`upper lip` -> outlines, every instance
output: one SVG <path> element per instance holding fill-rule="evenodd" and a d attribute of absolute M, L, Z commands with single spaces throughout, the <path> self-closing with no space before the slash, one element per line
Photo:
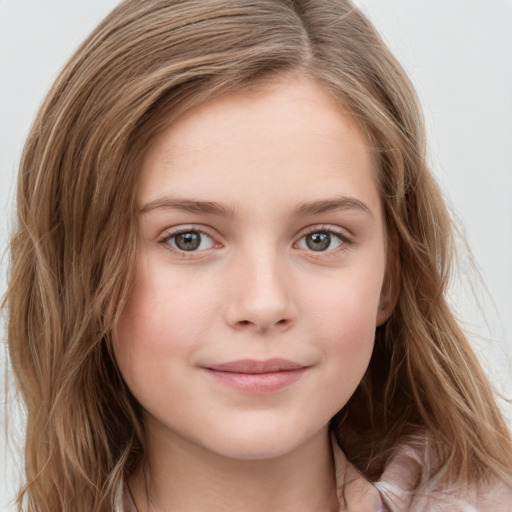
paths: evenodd
<path fill-rule="evenodd" d="M 290 370 L 297 370 L 305 367 L 306 365 L 289 360 L 278 358 L 272 358 L 274 359 L 262 360 L 243 359 L 206 366 L 207 369 L 218 371 L 244 373 L 252 374 L 269 373 Z"/>

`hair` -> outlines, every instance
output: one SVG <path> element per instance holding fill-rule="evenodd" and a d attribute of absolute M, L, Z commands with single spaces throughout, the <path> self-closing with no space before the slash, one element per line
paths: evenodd
<path fill-rule="evenodd" d="M 427 432 L 438 460 L 428 482 L 482 482 L 494 477 L 511 483 L 512 443 L 486 376 L 445 299 L 454 252 L 453 227 L 442 196 L 427 167 L 422 114 L 409 79 L 364 15 L 346 0 L 127 0 L 114 9 L 86 40 L 64 68 L 43 103 L 26 142 L 20 166 L 17 199 L 17 229 L 11 243 L 10 283 L 7 295 L 9 352 L 27 411 L 25 455 L 26 483 L 17 497 L 20 511 L 109 511 L 117 487 L 144 457 L 144 433 L 140 407 L 123 381 L 112 352 L 112 334 L 129 293 L 134 273 L 138 223 L 137 185 L 142 156 L 155 135 L 183 113 L 209 99 L 293 73 L 313 78 L 348 109 L 365 131 L 375 154 L 377 177 L 390 239 L 398 252 L 399 267 L 392 271 L 399 299 L 389 320 L 377 329 L 375 349 L 367 371 L 355 394 L 330 423 L 348 459 L 370 479 L 377 480 L 393 453 L 412 436 Z"/>

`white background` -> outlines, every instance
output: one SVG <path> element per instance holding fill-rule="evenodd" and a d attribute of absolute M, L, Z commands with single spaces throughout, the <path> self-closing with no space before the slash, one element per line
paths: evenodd
<path fill-rule="evenodd" d="M 355 0 L 369 16 L 411 76 L 420 94 L 425 110 L 429 135 L 431 163 L 465 233 L 488 291 L 471 272 L 462 277 L 453 288 L 452 300 L 472 337 L 493 382 L 502 391 L 512 398 L 512 328 L 509 323 L 512 315 L 512 0 Z M 22 144 L 39 103 L 59 70 L 78 44 L 96 24 L 117 2 L 113 0 L 0 0 L 0 201 L 3 207 L 0 223 L 1 270 L 0 293 L 4 293 L 7 257 L 4 253 L 12 227 L 14 188 L 14 178 Z M 13 496 L 20 464 L 17 447 L 12 439 L 7 447 L 5 440 L 5 398 L 2 391 L 0 413 L 0 512 L 14 510 L 8 503 Z M 15 433 L 22 430 L 10 405 L 8 430 Z M 511 407 L 503 405 L 505 412 L 511 418 Z M 462 258 L 462 268 L 467 271 L 467 261 Z M 0 363 L 6 354 L 1 346 Z M 471 291 L 476 288 L 476 301 Z"/>

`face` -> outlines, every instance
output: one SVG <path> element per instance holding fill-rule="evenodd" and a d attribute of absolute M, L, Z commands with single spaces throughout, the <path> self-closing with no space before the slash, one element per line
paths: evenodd
<path fill-rule="evenodd" d="M 114 350 L 121 371 L 129 388 L 143 407 L 146 433 L 170 440 L 180 440 L 227 457 L 242 458 L 274 457 L 292 450 L 326 429 L 329 419 L 344 406 L 364 375 L 372 352 L 376 325 L 385 320 L 380 304 L 387 259 L 386 237 L 381 204 L 376 186 L 375 165 L 366 138 L 350 116 L 314 81 L 294 76 L 249 92 L 240 92 L 205 103 L 158 136 L 144 157 L 140 186 L 140 242 L 135 282 L 115 335 Z"/>

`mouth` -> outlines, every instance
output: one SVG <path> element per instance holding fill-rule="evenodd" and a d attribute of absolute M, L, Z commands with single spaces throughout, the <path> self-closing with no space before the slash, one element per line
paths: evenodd
<path fill-rule="evenodd" d="M 216 382 L 243 393 L 260 395 L 274 393 L 283 389 L 289 386 L 301 378 L 309 366 L 292 361 L 283 359 L 271 359 L 264 361 L 246 359 L 211 365 L 202 368 L 206 374 Z"/>

